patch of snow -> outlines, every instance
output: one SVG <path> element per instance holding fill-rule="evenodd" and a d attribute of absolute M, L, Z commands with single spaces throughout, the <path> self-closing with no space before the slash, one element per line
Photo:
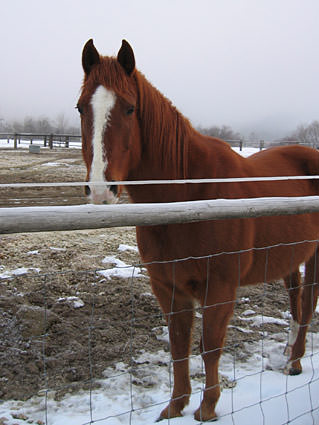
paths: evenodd
<path fill-rule="evenodd" d="M 234 329 L 238 330 L 243 333 L 252 333 L 254 332 L 250 330 L 242 327 L 231 325 L 227 326 L 230 328 L 234 328 Z"/>
<path fill-rule="evenodd" d="M 64 248 L 54 247 L 50 247 L 50 250 L 55 251 L 66 251 L 66 249 Z"/>
<path fill-rule="evenodd" d="M 272 323 L 274 324 L 283 325 L 287 326 L 288 324 L 286 320 L 262 315 L 255 315 L 257 316 L 242 318 L 244 317 L 240 317 L 239 319 L 245 321 L 250 321 L 252 322 L 252 326 L 260 326 L 264 324 Z"/>
<path fill-rule="evenodd" d="M 21 267 L 14 270 L 10 270 L 0 274 L 0 279 L 6 279 L 15 276 L 20 276 L 28 273 L 33 272 L 39 273 L 41 270 L 40 268 L 36 268 L 32 267 L 28 268 L 24 267 Z"/>
<path fill-rule="evenodd" d="M 116 267 L 111 269 L 101 270 L 97 271 L 97 273 L 107 278 L 107 279 L 111 279 L 112 277 L 129 278 L 136 277 L 134 278 L 142 277 L 146 277 L 141 273 L 141 269 L 138 267 L 130 266 L 118 259 L 114 256 L 106 256 L 102 261 L 102 263 L 114 264 Z"/>
<path fill-rule="evenodd" d="M 155 332 L 156 336 L 156 337 L 159 341 L 163 341 L 164 342 L 169 343 L 169 334 L 168 327 L 166 326 L 158 326 L 160 327 L 153 328 L 152 331 Z"/>
<path fill-rule="evenodd" d="M 61 297 L 56 301 L 61 302 L 65 302 L 70 305 L 74 308 L 80 308 L 84 306 L 85 305 L 83 301 L 79 298 L 75 296 L 70 296 L 68 297 Z"/>
<path fill-rule="evenodd" d="M 246 303 L 250 301 L 249 297 L 242 297 L 240 300 L 241 303 Z"/>
<path fill-rule="evenodd" d="M 48 162 L 46 163 L 41 164 L 41 166 L 52 167 L 64 166 L 68 167 L 71 165 L 67 163 L 57 162 Z"/>
<path fill-rule="evenodd" d="M 239 147 L 232 147 L 233 150 L 239 154 L 244 157 L 247 157 L 255 153 L 259 152 L 259 148 L 249 147 L 245 147 L 241 152 Z"/>
<path fill-rule="evenodd" d="M 291 314 L 289 310 L 288 311 L 282 312 L 280 313 L 283 319 L 290 320 L 291 316 Z"/>
<path fill-rule="evenodd" d="M 118 250 L 122 252 L 127 251 L 131 251 L 138 252 L 138 248 L 136 246 L 132 246 L 124 244 L 120 244 L 118 248 Z"/>
<path fill-rule="evenodd" d="M 34 250 L 33 251 L 29 251 L 28 250 L 27 255 L 35 255 L 39 254 L 39 250 Z"/>
<path fill-rule="evenodd" d="M 145 293 L 141 293 L 141 296 L 154 298 L 154 295 L 152 293 L 148 292 L 143 292 Z"/>
<path fill-rule="evenodd" d="M 253 310 L 249 309 L 248 309 L 246 310 L 242 313 L 242 315 L 247 316 L 257 313 Z"/>

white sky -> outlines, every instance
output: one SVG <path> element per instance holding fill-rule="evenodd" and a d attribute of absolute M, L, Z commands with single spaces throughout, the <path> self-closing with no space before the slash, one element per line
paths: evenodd
<path fill-rule="evenodd" d="M 238 130 L 261 131 L 270 126 L 277 132 L 294 130 L 297 125 L 319 119 L 319 0 L 148 0 L 2 0 L 0 27 L 1 50 L 0 81 L 0 118 L 10 119 L 44 115 L 54 118 L 61 112 L 65 113 L 70 122 L 77 122 L 77 114 L 74 108 L 78 97 L 82 79 L 81 58 L 82 46 L 92 37 L 99 52 L 106 55 L 116 55 L 123 38 L 127 39 L 134 49 L 137 66 L 195 125 L 209 126 L 227 124 Z"/>

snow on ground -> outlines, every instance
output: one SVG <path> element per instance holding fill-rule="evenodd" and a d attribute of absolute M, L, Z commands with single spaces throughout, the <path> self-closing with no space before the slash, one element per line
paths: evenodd
<path fill-rule="evenodd" d="M 141 268 L 137 267 L 133 267 L 128 265 L 114 256 L 106 256 L 102 261 L 102 263 L 107 264 L 113 264 L 117 267 L 105 270 L 99 270 L 97 273 L 109 279 L 116 276 L 126 279 L 129 279 L 133 277 L 145 277 L 141 272 Z"/>
<path fill-rule="evenodd" d="M 7 139 L 0 139 L 0 148 L 4 149 L 7 148 L 13 149 L 14 147 L 14 140 L 10 138 L 9 143 Z M 21 142 L 17 144 L 17 148 L 20 149 L 28 149 L 30 142 L 29 140 L 25 140 L 21 139 Z M 81 149 L 81 144 L 80 142 L 76 142 L 70 141 L 69 146 L 71 148 Z M 32 144 L 34 145 L 38 145 L 43 149 L 49 149 L 48 147 L 44 148 L 43 144 L 43 140 L 40 140 L 34 139 Z M 64 142 L 56 141 L 54 141 L 54 146 L 58 146 L 61 144 L 62 147 L 64 147 Z"/>
<path fill-rule="evenodd" d="M 257 152 L 259 152 L 260 149 L 259 148 L 249 147 L 244 147 L 242 151 L 241 152 L 239 147 L 233 147 L 233 150 L 238 153 L 242 156 L 247 157 Z"/>
<path fill-rule="evenodd" d="M 35 397 L 25 402 L 17 401 L 8 401 L 0 404 L 0 418 L 7 417 L 7 425 L 26 424 L 25 420 L 13 419 L 11 415 L 23 415 L 30 421 L 42 421 L 50 425 L 78 425 L 96 422 L 102 425 L 121 425 L 125 424 L 146 425 L 153 424 L 169 399 L 171 391 L 170 359 L 168 353 L 161 351 L 156 354 L 145 353 L 135 359 L 135 367 L 139 372 L 131 378 L 128 366 L 120 362 L 113 368 L 106 369 L 104 373 L 105 379 L 100 380 L 101 388 L 90 393 L 89 391 L 67 396 L 57 402 L 50 393 L 45 397 Z M 290 423 L 297 425 L 319 424 L 319 336 L 310 334 L 308 346 L 308 355 L 303 361 L 303 375 L 291 377 L 285 375 L 279 370 L 265 370 L 265 359 L 260 355 L 262 343 L 257 343 L 251 348 L 252 356 L 248 362 L 235 364 L 230 355 L 222 356 L 220 372 L 237 383 L 233 389 L 224 389 L 216 410 L 219 416 L 218 425 L 234 424 L 239 425 L 257 425 L 261 424 L 276 425 Z M 193 418 L 193 413 L 199 405 L 202 396 L 203 384 L 197 380 L 192 380 L 193 394 L 189 405 L 185 408 L 183 417 L 161 422 L 163 424 L 189 425 L 197 423 Z M 268 340 L 267 347 L 269 356 L 267 367 L 272 367 L 277 357 L 282 356 L 282 348 Z M 191 358 L 191 373 L 201 373 L 203 369 L 201 358 Z M 158 366 L 167 362 L 167 367 Z"/>
<path fill-rule="evenodd" d="M 31 268 L 21 267 L 18 268 L 13 270 L 9 270 L 5 271 L 2 273 L 0 273 L 0 279 L 6 279 L 13 276 L 20 276 L 30 272 L 34 272 L 39 273 L 41 269 L 32 267 Z M 0 264 L 0 271 L 4 270 L 4 266 L 1 266 Z"/>

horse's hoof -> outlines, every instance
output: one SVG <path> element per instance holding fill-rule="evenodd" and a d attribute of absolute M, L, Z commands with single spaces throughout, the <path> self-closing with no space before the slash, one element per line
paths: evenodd
<path fill-rule="evenodd" d="M 211 414 L 203 412 L 203 410 L 204 409 L 201 408 L 197 409 L 194 415 L 194 419 L 201 422 L 212 422 L 217 421 L 218 418 L 214 411 L 212 414 L 211 412 Z"/>
<path fill-rule="evenodd" d="M 171 408 L 173 407 L 168 406 L 162 411 L 160 415 L 157 419 L 156 422 L 159 422 L 165 419 L 171 419 L 177 417 L 181 417 L 183 416 L 181 412 L 182 411 L 176 411 L 178 410 Z"/>
<path fill-rule="evenodd" d="M 293 367 L 292 366 L 289 370 L 289 375 L 291 376 L 295 376 L 301 374 L 302 372 L 301 370 Z"/>
<path fill-rule="evenodd" d="M 294 362 L 289 361 L 286 366 L 284 370 L 285 375 L 294 376 L 298 375 L 302 373 L 302 370 L 300 362 L 297 362 L 300 364 L 294 365 L 293 364 Z"/>

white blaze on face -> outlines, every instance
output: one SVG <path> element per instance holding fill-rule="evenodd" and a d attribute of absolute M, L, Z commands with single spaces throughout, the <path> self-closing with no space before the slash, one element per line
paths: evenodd
<path fill-rule="evenodd" d="M 112 109 L 115 105 L 116 97 L 114 93 L 103 86 L 98 86 L 92 97 L 91 102 L 93 113 L 93 136 L 92 141 L 93 157 L 90 174 L 90 182 L 101 182 L 105 181 L 105 175 L 104 175 L 107 165 L 107 163 L 104 146 L 104 136 L 111 114 Z M 106 203 L 112 203 L 116 202 L 116 198 L 113 193 L 109 190 L 109 187 L 102 185 L 89 185 L 91 193 L 91 198 L 92 202 L 97 204 Z"/>

